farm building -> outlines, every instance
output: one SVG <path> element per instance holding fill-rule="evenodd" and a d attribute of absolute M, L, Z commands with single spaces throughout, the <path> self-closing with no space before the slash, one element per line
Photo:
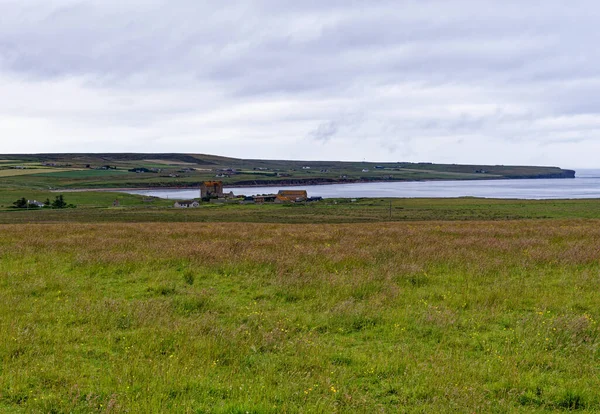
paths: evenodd
<path fill-rule="evenodd" d="M 174 203 L 174 207 L 179 208 L 194 208 L 199 207 L 200 203 L 198 201 L 194 200 L 184 200 L 186 201 L 181 200 L 183 201 L 178 201 Z"/>
<path fill-rule="evenodd" d="M 277 195 L 275 201 L 276 203 L 297 202 L 302 202 L 306 201 L 308 197 L 306 190 L 280 190 Z"/>
<path fill-rule="evenodd" d="M 275 201 L 277 196 L 274 194 L 264 194 L 262 195 L 257 195 L 245 197 L 243 201 L 242 200 L 242 204 L 261 204 L 273 202 Z"/>

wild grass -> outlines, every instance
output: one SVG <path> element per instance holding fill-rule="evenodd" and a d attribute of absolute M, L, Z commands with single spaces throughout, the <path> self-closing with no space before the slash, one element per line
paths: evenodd
<path fill-rule="evenodd" d="M 600 411 L 599 332 L 600 220 L 524 220 L 491 222 L 426 222 L 304 225 L 223 223 L 17 224 L 0 227 L 0 412 L 215 412 L 219 413 L 344 412 L 541 412 L 565 410 Z"/>

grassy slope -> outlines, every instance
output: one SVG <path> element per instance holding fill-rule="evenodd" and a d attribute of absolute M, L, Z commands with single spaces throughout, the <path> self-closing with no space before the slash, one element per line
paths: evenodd
<path fill-rule="evenodd" d="M 247 160 L 198 154 L 30 154 L 26 155 L 0 155 L 0 172 L 16 165 L 41 166 L 45 163 L 52 163 L 55 167 L 79 169 L 89 166 L 93 169 L 81 171 L 34 174 L 25 176 L 2 177 L 1 186 L 7 188 L 20 188 L 25 187 L 41 189 L 54 188 L 158 187 L 163 186 L 194 186 L 205 180 L 215 179 L 220 170 L 233 167 L 238 173 L 222 179 L 227 184 L 261 184 L 359 181 L 380 180 L 426 180 L 512 178 L 559 176 L 569 173 L 556 167 L 508 166 L 452 165 L 421 163 L 396 163 L 260 160 Z M 161 172 L 138 174 L 126 171 L 135 167 L 160 168 Z M 110 165 L 117 168 L 104 171 L 92 168 Z M 186 168 L 193 168 L 193 171 L 181 171 Z M 278 178 L 277 173 L 286 175 Z M 476 172 L 486 170 L 484 174 Z M 179 177 L 168 177 L 175 174 Z"/>
<path fill-rule="evenodd" d="M 534 221 L 377 223 L 342 225 L 220 224 L 189 223 L 14 225 L 0 225 L 0 396 L 0 412 L 350 412 L 535 412 L 570 409 L 600 410 L 598 302 L 600 221 L 538 220 Z"/>

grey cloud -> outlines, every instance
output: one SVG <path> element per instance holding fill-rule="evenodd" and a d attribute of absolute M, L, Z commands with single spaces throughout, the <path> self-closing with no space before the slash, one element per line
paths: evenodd
<path fill-rule="evenodd" d="M 309 135 L 313 138 L 318 141 L 323 141 L 325 142 L 331 139 L 338 131 L 338 127 L 337 123 L 333 121 L 328 121 L 330 122 L 325 122 L 320 124 L 315 130 L 311 131 Z"/>
<path fill-rule="evenodd" d="M 344 157 L 385 156 L 391 153 L 431 159 L 420 144 L 445 139 L 456 143 L 456 155 L 463 158 L 470 139 L 496 144 L 501 141 L 509 147 L 524 139 L 547 146 L 548 154 L 554 142 L 588 138 L 578 144 L 600 139 L 593 120 L 578 126 L 576 116 L 600 113 L 600 83 L 595 72 L 600 60 L 594 42 L 600 10 L 594 1 L 582 0 L 567 4 L 561 1 L 424 0 L 390 1 L 296 1 L 264 0 L 221 3 L 186 0 L 119 1 L 35 0 L 28 2 L 0 0 L 0 93 L 9 91 L 16 97 L 0 104 L 0 113 L 14 117 L 37 117 L 57 125 L 58 132 L 83 123 L 97 129 L 111 122 L 135 129 L 135 136 L 158 136 L 155 146 L 177 133 L 179 142 L 220 142 L 227 148 L 235 148 L 237 143 L 264 136 L 261 142 L 306 143 L 306 138 L 323 143 L 319 156 L 340 157 L 340 151 L 333 147 L 341 142 L 353 142 L 344 149 Z M 71 95 L 50 88 L 47 96 L 36 97 L 35 90 L 67 82 L 73 89 Z M 489 155 L 472 152 L 472 162 L 483 162 L 481 158 Z M 40 101 L 28 106 L 25 97 Z M 515 157 L 514 151 L 506 150 L 506 157 Z M 20 85 L 21 90 L 1 85 Z"/>

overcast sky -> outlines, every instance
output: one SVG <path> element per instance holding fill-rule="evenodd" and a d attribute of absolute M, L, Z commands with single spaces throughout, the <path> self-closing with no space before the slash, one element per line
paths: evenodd
<path fill-rule="evenodd" d="M 249 158 L 353 160 L 555 165 L 563 167 L 600 167 L 600 7 L 596 1 L 426 0 L 404 1 L 303 0 L 223 1 L 178 0 L 0 0 L 0 153 L 65 152 L 175 152 L 204 153 Z"/>

